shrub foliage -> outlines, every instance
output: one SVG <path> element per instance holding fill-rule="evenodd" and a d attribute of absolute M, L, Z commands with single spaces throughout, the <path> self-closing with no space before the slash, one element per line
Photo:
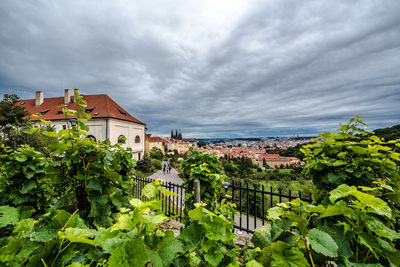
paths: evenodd
<path fill-rule="evenodd" d="M 84 112 L 85 102 L 78 96 L 79 110 L 62 109 L 67 118 L 74 117 L 79 124 L 75 127 L 57 132 L 32 129 L 31 133 L 36 132 L 57 140 L 50 145 L 51 154 L 45 155 L 26 145 L 13 150 L 3 145 L 0 149 L 0 266 L 226 266 L 364 266 L 400 266 L 400 255 L 394 244 L 400 238 L 400 234 L 393 230 L 398 204 L 398 182 L 399 140 L 386 142 L 358 128 L 357 124 L 363 124 L 359 117 L 353 118 L 349 124 L 341 125 L 338 133 L 322 133 L 319 139 L 303 149 L 307 163 L 306 169 L 317 190 L 312 204 L 297 199 L 268 210 L 268 218 L 270 224 L 257 229 L 252 239 L 255 248 L 250 248 L 248 244 L 241 248 L 234 244 L 233 221 L 234 206 L 225 199 L 219 202 L 225 177 L 221 171 L 221 165 L 215 155 L 191 151 L 182 167 L 190 193 L 194 179 L 200 179 L 202 203 L 193 204 L 193 194 L 187 193 L 185 204 L 186 226 L 177 236 L 171 231 L 162 230 L 161 224 L 169 219 L 161 212 L 162 200 L 158 197 L 173 195 L 156 181 L 145 186 L 142 191 L 142 199 L 130 198 L 135 163 L 130 152 L 120 146 L 87 138 L 87 127 L 84 123 L 91 117 Z"/>

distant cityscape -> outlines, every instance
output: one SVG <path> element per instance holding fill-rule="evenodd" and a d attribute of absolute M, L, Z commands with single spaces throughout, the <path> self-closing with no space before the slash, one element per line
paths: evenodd
<path fill-rule="evenodd" d="M 183 155 L 191 148 L 204 152 L 215 153 L 218 157 L 233 158 L 238 158 L 242 157 L 249 158 L 257 165 L 261 167 L 267 165 L 272 168 L 280 166 L 290 166 L 303 165 L 303 163 L 299 158 L 292 156 L 283 156 L 277 153 L 272 152 L 278 149 L 284 150 L 308 143 L 317 136 L 295 137 L 278 137 L 256 138 L 247 138 L 195 139 L 185 139 L 180 131 L 172 129 L 170 137 L 163 138 L 158 136 L 153 136 L 150 134 L 146 134 L 146 151 L 149 152 L 155 147 L 159 149 L 164 153 L 170 153 L 175 151 L 179 154 Z"/>

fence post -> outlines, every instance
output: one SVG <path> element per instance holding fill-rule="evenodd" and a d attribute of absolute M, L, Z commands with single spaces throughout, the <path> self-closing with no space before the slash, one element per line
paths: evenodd
<path fill-rule="evenodd" d="M 199 180 L 195 180 L 194 183 L 194 189 L 195 203 L 200 203 L 201 199 L 200 198 L 200 182 Z"/>

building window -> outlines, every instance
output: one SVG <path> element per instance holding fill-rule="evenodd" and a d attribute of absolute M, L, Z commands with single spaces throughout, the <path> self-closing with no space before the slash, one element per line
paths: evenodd
<path fill-rule="evenodd" d="M 118 143 L 123 144 L 125 144 L 127 139 L 124 135 L 120 135 L 118 138 Z"/>
<path fill-rule="evenodd" d="M 141 153 L 138 153 L 138 160 L 141 160 Z"/>
<path fill-rule="evenodd" d="M 90 138 L 94 140 L 95 142 L 96 140 L 95 136 L 91 135 L 88 135 L 87 138 Z"/>
<path fill-rule="evenodd" d="M 138 134 L 135 138 L 135 143 L 140 143 L 140 138 Z"/>
<path fill-rule="evenodd" d="M 66 130 L 67 129 L 67 125 L 62 125 L 63 130 Z"/>

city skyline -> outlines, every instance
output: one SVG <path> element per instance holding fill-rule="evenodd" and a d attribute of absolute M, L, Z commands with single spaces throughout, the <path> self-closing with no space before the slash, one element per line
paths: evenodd
<path fill-rule="evenodd" d="M 339 123 L 345 123 L 354 115 L 364 116 L 369 130 L 400 125 L 400 2 L 396 1 L 322 1 L 183 1 L 175 2 L 118 1 L 112 2 L 82 1 L 55 2 L 43 1 L 29 3 L 7 0 L 0 3 L 0 93 L 15 93 L 23 99 L 33 99 L 37 90 L 43 90 L 45 97 L 61 97 L 65 88 L 79 88 L 82 94 L 107 94 L 135 117 L 147 124 L 148 133 L 167 137 L 172 129 L 181 129 L 184 138 L 226 138 L 311 135 L 326 131 L 334 131 Z"/>

